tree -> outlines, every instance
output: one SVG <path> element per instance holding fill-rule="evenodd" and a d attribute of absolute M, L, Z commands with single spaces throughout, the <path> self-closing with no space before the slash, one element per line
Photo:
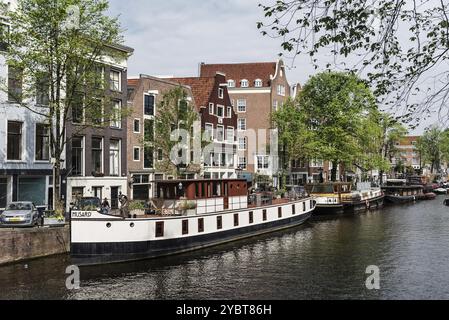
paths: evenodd
<path fill-rule="evenodd" d="M 376 109 L 375 99 L 367 85 L 356 76 L 352 74 L 332 72 L 324 72 L 313 77 L 307 82 L 299 96 L 298 101 L 307 133 L 307 138 L 304 147 L 310 157 L 331 161 L 333 165 L 331 181 L 336 181 L 337 168 L 339 164 L 353 165 L 363 152 L 359 137 L 362 131 L 363 119 L 370 111 Z"/>
<path fill-rule="evenodd" d="M 180 86 L 166 92 L 159 103 L 157 109 L 160 110 L 155 120 L 155 126 L 154 139 L 150 138 L 145 138 L 144 144 L 145 148 L 157 148 L 161 155 L 156 164 L 156 168 L 161 171 L 171 174 L 177 177 L 182 175 L 182 169 L 186 169 L 186 172 L 198 172 L 199 168 L 192 164 L 188 161 L 193 142 L 194 136 L 193 129 L 195 122 L 199 120 L 198 113 L 194 110 L 194 106 L 188 101 L 188 95 L 186 90 Z"/>
<path fill-rule="evenodd" d="M 113 110 L 111 100 L 105 94 L 107 90 L 105 77 L 101 70 L 106 56 L 113 61 L 121 61 L 127 55 L 115 47 L 123 41 L 118 20 L 107 16 L 108 2 L 104 0 L 19 0 L 17 8 L 6 13 L 11 26 L 8 36 L 8 49 L 6 53 L 6 60 L 9 67 L 10 75 L 14 74 L 17 86 L 8 89 L 5 85 L 0 86 L 17 105 L 44 118 L 50 134 L 50 150 L 53 161 L 54 200 L 53 207 L 56 209 L 60 202 L 60 172 L 62 164 L 61 159 L 67 143 L 72 138 L 66 136 L 65 127 L 69 121 L 74 121 L 77 116 L 83 119 L 77 129 L 80 133 L 87 127 L 109 125 L 110 121 L 117 121 L 121 116 L 121 110 Z"/>
<path fill-rule="evenodd" d="M 377 110 L 371 110 L 368 116 L 363 121 L 361 128 L 362 129 L 359 135 L 361 140 L 360 142 L 363 147 L 364 152 L 361 158 L 362 166 L 366 171 L 371 170 L 379 170 L 379 174 L 380 184 L 382 184 L 384 173 L 391 168 L 392 159 L 398 151 L 396 145 L 407 133 L 407 129 L 389 114 L 381 112 Z"/>
<path fill-rule="evenodd" d="M 281 175 L 283 176 L 289 163 L 293 160 L 304 158 L 307 158 L 310 153 L 311 155 L 311 150 L 307 150 L 306 148 L 311 146 L 311 143 L 307 144 L 309 133 L 304 122 L 302 114 L 296 101 L 290 98 L 280 107 L 280 108 L 271 115 L 274 126 L 278 131 L 278 136 L 280 148 L 279 149 L 282 153 L 281 159 L 282 169 Z"/>
<path fill-rule="evenodd" d="M 375 95 L 383 105 L 394 107 L 397 112 L 404 106 L 403 117 L 410 123 L 413 119 L 416 125 L 423 116 L 429 116 L 435 107 L 444 112 L 449 98 L 449 83 L 447 79 L 449 72 L 447 61 L 449 57 L 449 4 L 443 0 L 428 1 L 424 0 L 375 0 L 363 1 L 341 0 L 273 0 L 272 4 L 264 5 L 260 4 L 265 16 L 265 21 L 258 22 L 257 26 L 264 35 L 282 40 L 282 50 L 295 57 L 302 54 L 310 56 L 315 67 L 327 62 L 326 67 L 337 66 L 352 71 L 367 75 Z M 323 60 L 323 53 L 332 53 L 333 59 L 327 61 Z M 416 94 L 422 94 L 422 98 L 418 100 Z"/>
<path fill-rule="evenodd" d="M 431 168 L 431 173 L 439 172 L 441 168 L 441 164 L 444 159 L 444 153 L 447 149 L 447 144 L 446 135 L 441 129 L 436 126 L 432 126 L 425 131 L 424 135 L 419 138 L 417 144 L 417 149 L 419 152 L 424 163 L 425 164 L 430 164 Z"/>

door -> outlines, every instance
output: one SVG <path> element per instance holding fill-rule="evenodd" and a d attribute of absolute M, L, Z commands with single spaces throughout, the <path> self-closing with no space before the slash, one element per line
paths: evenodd
<path fill-rule="evenodd" d="M 119 205 L 118 206 L 119 200 L 119 187 L 111 187 L 111 209 L 118 209 Z"/>
<path fill-rule="evenodd" d="M 228 210 L 229 208 L 229 198 L 230 197 L 226 196 L 224 198 L 224 210 Z"/>

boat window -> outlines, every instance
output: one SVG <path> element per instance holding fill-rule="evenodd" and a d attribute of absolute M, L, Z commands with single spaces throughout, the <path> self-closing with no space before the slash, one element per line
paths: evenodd
<path fill-rule="evenodd" d="M 278 218 L 282 218 L 282 207 L 279 207 L 278 210 Z"/>
<path fill-rule="evenodd" d="M 265 208 L 263 211 L 263 221 L 267 221 L 267 212 Z"/>
<path fill-rule="evenodd" d="M 296 213 L 296 205 L 292 205 L 292 215 L 295 215 Z"/>
<path fill-rule="evenodd" d="M 204 232 L 204 218 L 200 218 L 199 220 L 198 218 L 198 233 Z"/>
<path fill-rule="evenodd" d="M 306 209 L 306 204 L 307 203 L 303 202 L 303 210 L 305 213 Z"/>
<path fill-rule="evenodd" d="M 234 225 L 235 227 L 239 226 L 239 214 L 234 214 Z"/>
<path fill-rule="evenodd" d="M 221 230 L 223 226 L 222 225 L 222 216 L 218 216 L 217 219 L 217 229 L 220 230 Z"/>
<path fill-rule="evenodd" d="M 334 187 L 331 185 L 314 185 L 311 193 L 334 193 Z"/>
<path fill-rule="evenodd" d="M 164 222 L 156 222 L 156 237 L 163 237 L 164 235 Z"/>
<path fill-rule="evenodd" d="M 189 232 L 189 221 L 187 220 L 183 220 L 182 223 L 182 233 L 183 235 L 187 235 Z"/>
<path fill-rule="evenodd" d="M 254 220 L 254 215 L 252 211 L 250 212 L 249 213 L 249 224 L 253 224 Z"/>

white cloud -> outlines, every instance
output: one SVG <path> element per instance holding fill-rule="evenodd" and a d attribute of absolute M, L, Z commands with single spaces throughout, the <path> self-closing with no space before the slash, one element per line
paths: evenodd
<path fill-rule="evenodd" d="M 126 45 L 133 47 L 135 51 L 129 62 L 129 76 L 136 76 L 141 73 L 155 75 L 196 76 L 198 72 L 198 66 L 199 62 L 214 63 L 224 63 L 274 61 L 278 58 L 278 54 L 281 50 L 280 41 L 262 36 L 256 26 L 257 22 L 263 20 L 263 10 L 257 6 L 260 2 L 272 4 L 273 0 L 155 0 L 110 0 L 110 13 L 115 16 L 119 15 L 122 26 L 126 29 L 125 34 Z M 301 56 L 296 59 L 293 68 L 287 74 L 290 84 L 299 83 L 304 84 L 310 77 L 318 72 L 313 67 L 309 57 Z M 320 54 L 320 60 L 332 62 L 332 58 L 330 54 Z M 423 125 L 419 132 L 428 124 L 435 121 L 434 116 L 432 120 Z M 285 61 L 289 65 L 289 59 Z"/>

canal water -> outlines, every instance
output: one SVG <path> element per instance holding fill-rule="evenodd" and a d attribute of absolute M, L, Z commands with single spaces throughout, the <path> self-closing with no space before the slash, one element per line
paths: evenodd
<path fill-rule="evenodd" d="M 8 266 L 0 267 L 0 299 L 263 299 L 449 299 L 449 208 L 442 205 L 444 198 L 440 196 L 437 200 L 408 205 L 387 207 L 383 210 L 331 219 L 312 221 L 303 226 L 293 229 L 178 256 L 127 264 L 81 268 L 81 289 L 73 291 L 67 290 L 65 269 L 70 263 L 69 256 L 59 256 Z M 365 284 L 367 276 L 366 268 L 372 264 L 380 268 L 380 290 L 368 290 Z"/>

